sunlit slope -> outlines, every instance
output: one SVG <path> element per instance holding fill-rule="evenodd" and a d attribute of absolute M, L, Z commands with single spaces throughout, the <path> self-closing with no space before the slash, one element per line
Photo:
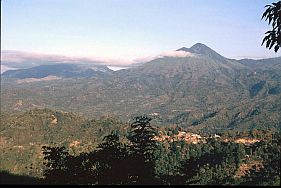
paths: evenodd
<path fill-rule="evenodd" d="M 127 121 L 134 116 L 145 113 L 151 114 L 158 123 L 164 124 L 179 124 L 194 129 L 201 129 L 212 131 L 218 128 L 247 128 L 262 127 L 264 123 L 259 119 L 265 119 L 268 127 L 280 127 L 279 115 L 280 109 L 276 105 L 280 103 L 281 85 L 280 58 L 257 60 L 250 60 L 251 64 L 223 57 L 208 47 L 202 44 L 197 44 L 192 47 L 178 49 L 188 52 L 189 56 L 181 57 L 163 56 L 133 68 L 114 72 L 105 76 L 99 76 L 84 78 L 74 78 L 18 84 L 12 80 L 8 80 L 2 83 L 1 107 L 6 111 L 20 111 L 37 107 L 41 108 L 45 107 L 81 113 L 89 117 L 98 117 L 104 115 L 110 115 L 117 116 Z M 256 109 L 260 109 L 260 113 L 256 115 L 248 115 L 241 119 L 236 119 L 237 113 L 251 114 Z"/>

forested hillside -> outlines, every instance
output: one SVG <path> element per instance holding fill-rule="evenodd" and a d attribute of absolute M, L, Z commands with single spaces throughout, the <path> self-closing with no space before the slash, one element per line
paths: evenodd
<path fill-rule="evenodd" d="M 148 116 L 137 117 L 128 124 L 107 116 L 97 120 L 88 120 L 76 114 L 45 109 L 41 110 L 37 109 L 22 113 L 1 115 L 1 176 L 7 178 L 3 183 L 12 183 L 18 179 L 23 179 L 27 184 L 34 183 L 61 184 L 170 184 L 231 185 L 235 184 L 260 185 L 280 185 L 280 132 L 260 130 L 255 129 L 242 132 L 236 130 L 226 131 L 220 134 L 197 134 L 190 132 L 179 126 L 156 127 Z M 40 179 L 33 179 L 27 177 L 36 177 Z"/>
<path fill-rule="evenodd" d="M 280 129 L 280 124 L 281 76 L 280 72 L 281 62 L 280 57 L 260 60 L 234 60 L 222 56 L 203 44 L 196 44 L 190 48 L 182 48 L 178 50 L 189 55 L 179 57 L 163 56 L 129 69 L 112 72 L 88 74 L 86 78 L 83 72 L 75 72 L 71 77 L 52 80 L 38 80 L 34 81 L 30 78 L 17 78 L 17 74 L 21 75 L 21 70 L 11 71 L 15 73 L 13 78 L 4 75 L 1 84 L 1 108 L 8 113 L 36 108 L 47 108 L 80 113 L 89 118 L 96 118 L 109 115 L 128 121 L 137 115 L 145 113 L 154 116 L 154 120 L 161 125 L 177 124 L 193 131 L 200 131 L 215 132 L 226 129 L 248 129 L 259 128 L 266 129 L 271 128 Z"/>

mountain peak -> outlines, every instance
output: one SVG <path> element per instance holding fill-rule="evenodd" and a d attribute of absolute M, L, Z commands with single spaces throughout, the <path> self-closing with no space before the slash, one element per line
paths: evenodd
<path fill-rule="evenodd" d="M 221 59 L 225 59 L 224 57 L 219 54 L 209 47 L 204 44 L 200 43 L 197 43 L 195 44 L 190 48 L 183 47 L 175 51 L 183 51 L 193 53 L 204 55 L 212 58 Z"/>
<path fill-rule="evenodd" d="M 207 50 L 205 49 L 211 50 L 213 50 L 204 44 L 200 43 L 197 43 L 193 45 L 190 49 L 198 50 L 202 49 L 200 50 L 204 49 Z"/>
<path fill-rule="evenodd" d="M 198 53 L 201 54 L 202 52 L 211 51 L 215 51 L 213 50 L 209 47 L 204 44 L 200 43 L 197 43 L 195 44 L 190 48 L 183 47 L 175 51 L 185 51 L 194 53 Z"/>

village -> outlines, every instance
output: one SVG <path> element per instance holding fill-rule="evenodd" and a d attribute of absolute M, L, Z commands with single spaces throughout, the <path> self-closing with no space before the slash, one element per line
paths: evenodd
<path fill-rule="evenodd" d="M 160 132 L 159 136 L 155 136 L 154 140 L 156 140 L 162 142 L 166 141 L 171 142 L 180 141 L 184 141 L 187 143 L 197 144 L 200 143 L 207 143 L 207 139 L 211 138 L 215 139 L 219 139 L 224 142 L 227 142 L 232 141 L 236 143 L 240 143 L 242 144 L 249 145 L 262 141 L 258 139 L 244 138 L 237 138 L 233 140 L 231 140 L 227 138 L 221 138 L 221 136 L 217 134 L 212 135 L 208 137 L 204 137 L 198 134 L 193 133 L 184 131 L 178 131 L 178 134 L 172 135 L 173 136 L 166 135 L 161 132 Z"/>

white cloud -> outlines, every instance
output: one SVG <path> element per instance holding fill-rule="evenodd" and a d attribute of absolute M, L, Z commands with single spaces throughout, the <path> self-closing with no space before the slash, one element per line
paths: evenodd
<path fill-rule="evenodd" d="M 112 65 L 128 65 L 133 63 L 135 62 L 131 60 L 119 59 L 114 59 L 103 57 L 88 57 L 70 56 L 60 55 L 50 54 L 36 53 L 32 52 L 16 51 L 12 51 L 4 50 L 6 51 L 1 51 L 1 61 L 4 61 L 14 63 L 21 63 L 29 61 L 42 61 L 46 60 L 55 62 L 60 63 L 85 63 L 83 62 L 99 64 Z"/>
<path fill-rule="evenodd" d="M 134 59 L 115 59 L 104 57 L 80 57 L 60 55 L 48 54 L 30 52 L 18 51 L 11 51 L 3 50 L 5 51 L 1 51 L 1 61 L 4 61 L 14 63 L 20 63 L 32 61 L 42 61 L 46 60 L 55 62 L 60 63 L 82 63 L 86 62 L 89 63 L 102 64 L 110 66 L 130 66 L 131 64 L 138 63 L 143 63 L 151 61 L 158 58 L 167 57 L 194 57 L 195 55 L 189 52 L 181 51 L 170 51 L 164 52 L 159 55 L 151 56 L 138 57 Z M 3 67 L 3 70 L 6 71 L 7 67 Z M 1 73 L 3 72 L 1 66 Z"/>
<path fill-rule="evenodd" d="M 131 67 L 127 66 L 107 66 L 108 68 L 114 71 L 122 70 L 123 69 L 127 69 Z"/>
<path fill-rule="evenodd" d="M 153 60 L 159 58 L 158 56 L 146 56 L 144 57 L 139 57 L 133 60 L 133 62 L 138 63 L 148 62 Z"/>
<path fill-rule="evenodd" d="M 165 57 L 192 57 L 196 56 L 192 53 L 184 51 L 166 51 L 168 52 L 164 52 L 160 54 L 160 56 Z"/>
<path fill-rule="evenodd" d="M 195 54 L 189 52 L 183 51 L 166 51 L 168 52 L 164 52 L 159 55 L 153 56 L 140 57 L 133 60 L 136 63 L 141 63 L 141 62 L 143 63 L 151 61 L 155 59 L 166 57 L 195 57 Z"/>
<path fill-rule="evenodd" d="M 1 74 L 9 70 L 16 70 L 16 68 L 11 68 L 7 66 L 3 65 L 1 65 Z"/>

